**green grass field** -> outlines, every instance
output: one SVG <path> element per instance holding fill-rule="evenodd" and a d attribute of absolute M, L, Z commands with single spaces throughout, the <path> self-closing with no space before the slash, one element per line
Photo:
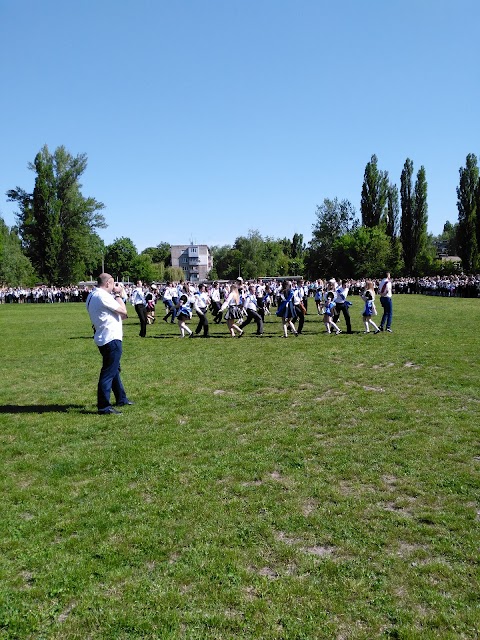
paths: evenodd
<path fill-rule="evenodd" d="M 2 343 L 0 403 L 1 470 L 0 537 L 0 638 L 53 639 L 272 639 L 476 638 L 480 636 L 479 540 L 480 300 L 395 296 L 393 334 L 326 336 L 312 300 L 303 336 L 282 341 L 279 319 L 268 317 L 264 338 L 255 338 L 252 324 L 242 339 L 229 338 L 225 324 L 212 326 L 212 339 L 180 340 L 177 327 L 160 322 L 148 328 L 149 338 L 140 340 L 134 311 L 125 323 L 123 382 L 135 406 L 124 408 L 122 416 L 96 416 L 95 395 L 101 359 L 93 343 L 87 314 L 82 304 L 44 305 L 4 305 L 0 307 Z M 352 306 L 353 328 L 361 333 L 361 301 Z"/>

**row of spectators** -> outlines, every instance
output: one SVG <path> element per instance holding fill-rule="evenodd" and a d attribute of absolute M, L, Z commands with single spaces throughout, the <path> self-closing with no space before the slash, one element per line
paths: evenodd
<path fill-rule="evenodd" d="M 419 278 L 396 278 L 392 284 L 393 294 L 415 294 L 434 295 L 448 297 L 456 297 L 475 298 L 480 297 L 480 274 L 472 275 L 459 274 L 450 276 L 434 276 Z M 91 288 L 78 286 L 62 287 L 49 287 L 44 285 L 27 289 L 23 288 L 0 288 L 0 303 L 49 303 L 72 302 L 84 302 Z M 327 281 L 319 279 L 315 281 L 305 283 L 310 296 L 314 296 L 318 288 L 326 289 Z M 366 279 L 350 281 L 350 295 L 358 295 L 365 290 Z M 269 281 L 274 289 L 281 284 L 276 281 Z M 375 289 L 379 283 L 374 281 Z M 162 286 L 159 292 L 162 293 Z"/>
<path fill-rule="evenodd" d="M 56 287 L 38 286 L 31 288 L 0 288 L 0 303 L 46 303 L 69 302 L 81 302 L 86 300 L 89 292 L 89 288 L 81 288 L 77 286 L 65 287 Z"/>

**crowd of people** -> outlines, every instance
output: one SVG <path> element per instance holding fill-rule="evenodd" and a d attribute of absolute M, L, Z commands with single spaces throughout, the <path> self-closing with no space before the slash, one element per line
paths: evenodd
<path fill-rule="evenodd" d="M 447 297 L 458 297 L 475 298 L 480 297 L 480 274 L 472 275 L 459 274 L 447 276 L 429 276 L 420 278 L 406 277 L 392 279 L 392 289 L 394 294 L 414 294 L 433 295 Z M 66 287 L 51 287 L 43 285 L 39 285 L 31 288 L 15 287 L 0 287 L 0 303 L 45 303 L 84 302 L 90 291 L 89 287 L 74 285 Z M 309 297 L 315 297 L 316 292 L 325 288 L 327 281 L 320 279 L 305 282 Z M 364 291 L 367 280 L 363 279 L 349 281 L 351 295 L 359 295 Z M 282 283 L 274 279 L 268 282 L 274 289 Z M 126 284 L 126 292 L 131 292 L 135 286 L 131 284 Z M 164 290 L 166 285 L 158 285 L 160 291 Z M 375 286 L 378 287 L 378 281 L 373 280 Z"/>
<path fill-rule="evenodd" d="M 352 304 L 349 294 L 353 283 L 347 280 L 337 281 L 333 278 L 327 281 L 317 280 L 314 287 L 300 278 L 298 281 L 280 280 L 265 281 L 261 279 L 246 281 L 239 277 L 235 281 L 194 284 L 190 282 L 183 283 L 169 282 L 161 286 L 154 283 L 146 287 L 139 279 L 135 286 L 122 286 L 122 296 L 125 303 L 129 301 L 134 308 L 140 323 L 139 337 L 145 338 L 147 334 L 147 326 L 156 322 L 178 323 L 180 337 L 210 337 L 209 313 L 213 322 L 218 325 L 224 321 L 231 337 L 242 337 L 247 326 L 252 323 L 256 326 L 255 336 L 263 336 L 265 316 L 275 314 L 281 321 L 281 334 L 285 339 L 290 335 L 302 335 L 309 302 L 315 305 L 315 313 L 321 316 L 327 333 L 339 334 L 343 330 L 337 325 L 342 315 L 345 322 L 347 335 L 353 333 L 349 309 Z M 391 332 L 393 287 L 389 273 L 380 282 L 364 281 L 358 292 L 364 306 L 362 315 L 365 334 L 372 330 L 377 333 L 383 330 Z M 378 314 L 374 299 L 378 294 L 384 314 L 378 327 L 372 318 Z M 188 325 L 193 318 L 196 323 L 195 327 Z"/>
<path fill-rule="evenodd" d="M 281 319 L 282 337 L 289 338 L 289 333 L 298 336 L 302 333 L 310 297 L 314 297 L 317 314 L 321 315 L 327 334 L 338 334 L 342 332 L 337 323 L 342 312 L 347 326 L 347 333 L 352 333 L 349 309 L 351 303 L 348 299 L 350 283 L 345 280 L 338 282 L 333 278 L 326 283 L 318 281 L 314 290 L 301 279 L 296 283 L 288 280 L 268 282 L 261 280 L 246 282 L 240 276 L 233 282 L 205 284 L 179 283 L 170 282 L 160 288 L 154 282 L 146 288 L 139 279 L 134 287 L 126 288 L 107 273 L 101 273 L 97 280 L 97 285 L 86 297 L 86 306 L 94 334 L 94 340 L 103 358 L 97 388 L 97 412 L 101 415 L 122 414 L 117 408 L 134 404 L 127 396 L 120 376 L 123 332 L 122 321 L 127 318 L 127 301 L 134 307 L 140 323 L 140 337 L 145 339 L 148 325 L 156 321 L 156 303 L 165 307 L 160 316 L 164 322 L 178 323 L 181 338 L 199 336 L 210 338 L 208 313 L 212 313 L 215 322 L 220 325 L 224 319 L 231 337 L 243 337 L 245 328 L 252 322 L 256 323 L 256 336 L 263 336 L 265 315 L 274 313 Z M 372 326 L 376 334 L 384 329 L 391 333 L 392 311 L 392 283 L 388 271 L 376 288 L 384 311 L 379 327 L 371 317 L 376 315 L 374 282 L 367 281 L 361 295 L 364 302 L 363 319 L 366 334 Z M 188 325 L 194 312 L 197 316 L 195 332 Z M 112 392 L 117 406 L 111 405 Z"/>
<path fill-rule="evenodd" d="M 83 287 L 77 286 L 61 287 L 51 287 L 43 285 L 39 285 L 31 288 L 15 287 L 0 287 L 0 304 L 5 303 L 49 303 L 84 302 L 90 290 Z"/>
<path fill-rule="evenodd" d="M 400 293 L 397 285 L 402 285 L 402 292 L 417 293 L 427 286 L 429 291 L 446 291 L 454 295 L 458 287 L 446 286 L 445 280 L 437 279 L 416 281 L 414 292 L 409 281 L 393 282 L 387 271 L 380 282 L 364 280 L 354 282 L 332 278 L 327 281 L 306 282 L 302 279 L 265 282 L 261 279 L 246 282 L 240 276 L 233 282 L 214 282 L 210 284 L 179 283 L 171 282 L 160 285 L 153 283 L 146 287 L 139 279 L 134 286 L 116 282 L 109 273 L 101 273 L 97 280 L 97 286 L 90 291 L 86 288 L 82 291 L 75 288 L 68 290 L 68 299 L 84 299 L 94 334 L 94 340 L 103 359 L 97 389 L 97 410 L 100 415 L 121 414 L 117 407 L 135 404 L 127 396 L 120 376 L 123 332 L 123 320 L 128 317 L 127 306 L 128 301 L 134 308 L 140 323 L 139 337 L 146 338 L 148 326 L 158 321 L 178 323 L 180 338 L 199 336 L 210 338 L 208 313 L 213 316 L 213 323 L 220 324 L 225 321 L 230 337 L 243 337 L 246 327 L 253 322 L 256 326 L 256 336 L 263 336 L 265 316 L 273 313 L 281 319 L 282 338 L 302 335 L 309 304 L 315 304 L 315 312 L 322 317 L 326 333 L 338 335 L 343 332 L 338 323 L 342 315 L 345 322 L 347 335 L 353 333 L 350 312 L 352 294 L 360 296 L 363 304 L 362 318 L 365 333 L 392 332 L 393 305 L 392 298 L 394 291 Z M 379 314 L 375 302 L 378 296 L 382 310 L 380 325 L 374 319 Z M 20 302 L 35 301 L 35 296 L 27 293 Z M 54 303 L 56 295 L 47 293 L 47 300 Z M 188 326 L 194 315 L 196 324 L 195 330 Z M 111 405 L 112 391 L 116 406 Z"/>

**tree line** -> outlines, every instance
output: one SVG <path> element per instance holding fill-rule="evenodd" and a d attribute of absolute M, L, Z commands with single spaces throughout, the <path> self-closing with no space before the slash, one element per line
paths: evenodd
<path fill-rule="evenodd" d="M 362 187 L 359 218 L 354 206 L 347 200 L 325 198 L 316 208 L 311 241 L 306 245 L 301 234 L 294 234 L 293 239 L 264 237 L 256 230 L 250 230 L 246 236 L 237 237 L 232 245 L 210 247 L 214 266 L 209 277 L 232 279 L 240 274 L 247 279 L 268 276 L 301 275 L 309 279 L 335 273 L 347 277 L 377 276 L 387 268 L 396 276 L 419 276 L 442 272 L 452 267 L 437 260 L 437 247 L 441 242 L 447 253 L 461 257 L 463 271 L 470 273 L 480 270 L 480 181 L 477 157 L 469 153 L 465 166 L 460 168 L 457 192 L 458 222 L 445 222 L 443 233 L 436 237 L 427 233 L 428 212 L 426 171 L 422 165 L 415 175 L 413 161 L 407 157 L 400 178 L 400 188 L 389 179 L 388 172 L 379 168 L 375 154 L 366 165 Z M 17 187 L 6 192 L 7 200 L 17 204 L 16 225 L 10 229 L 0 216 L 0 285 L 29 285 L 37 283 L 65 285 L 92 278 L 105 268 L 121 280 L 140 278 L 147 281 L 182 280 L 184 271 L 171 265 L 170 244 L 162 242 L 139 253 L 131 239 L 122 236 L 106 246 L 97 231 L 107 226 L 103 215 L 104 203 L 83 195 L 80 179 L 87 167 L 86 154 L 71 155 L 62 145 L 51 154 L 46 144 L 28 166 L 35 174 L 33 191 Z"/>

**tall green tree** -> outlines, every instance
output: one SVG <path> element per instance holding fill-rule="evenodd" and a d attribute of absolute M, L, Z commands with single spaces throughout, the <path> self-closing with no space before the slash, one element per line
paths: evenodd
<path fill-rule="evenodd" d="M 41 279 L 50 284 L 69 284 L 83 278 L 92 267 L 92 262 L 98 262 L 100 256 L 96 253 L 100 249 L 95 229 L 106 227 L 103 215 L 99 213 L 104 207 L 102 203 L 82 195 L 79 179 L 87 167 L 87 158 L 85 154 L 80 154 L 74 157 L 62 146 L 57 148 L 52 155 L 45 145 L 28 166 L 36 175 L 34 188 L 32 194 L 18 187 L 7 192 L 8 199 L 17 203 L 20 209 L 17 214 L 18 228 L 24 249 Z"/>
<path fill-rule="evenodd" d="M 408 275 L 412 274 L 414 269 L 415 255 L 415 248 L 413 240 L 414 196 L 412 181 L 413 171 L 413 162 L 407 157 L 401 175 L 400 197 L 401 201 L 401 217 L 400 232 L 405 270 Z"/>
<path fill-rule="evenodd" d="M 369 228 L 378 226 L 384 217 L 387 201 L 389 184 L 387 171 L 382 171 L 378 169 L 378 160 L 375 153 L 367 164 L 365 169 L 361 197 L 361 207 L 362 225 Z"/>
<path fill-rule="evenodd" d="M 392 240 L 398 238 L 399 228 L 399 195 L 397 186 L 395 184 L 391 183 L 388 188 L 387 196 L 386 231 L 387 234 Z"/>
<path fill-rule="evenodd" d="M 413 218 L 412 233 L 415 274 L 420 275 L 425 272 L 426 267 L 429 266 L 431 258 L 431 242 L 428 242 L 427 226 L 428 220 L 427 185 L 425 168 L 421 166 L 417 174 L 415 183 L 413 207 Z"/>
<path fill-rule="evenodd" d="M 336 198 L 332 200 L 326 197 L 321 205 L 317 205 L 316 214 L 316 221 L 312 227 L 312 239 L 309 245 L 305 259 L 306 278 L 312 279 L 331 274 L 334 267 L 333 250 L 334 243 L 345 234 L 354 231 L 359 227 L 355 209 L 347 199 L 340 201 Z"/>
<path fill-rule="evenodd" d="M 457 239 L 458 253 L 461 259 L 464 270 L 469 273 L 473 272 L 479 267 L 480 223 L 479 209 L 480 205 L 480 193 L 479 170 L 477 162 L 477 157 L 473 154 L 468 154 L 466 160 L 466 166 L 459 169 L 460 179 L 457 189 L 458 227 Z"/>

